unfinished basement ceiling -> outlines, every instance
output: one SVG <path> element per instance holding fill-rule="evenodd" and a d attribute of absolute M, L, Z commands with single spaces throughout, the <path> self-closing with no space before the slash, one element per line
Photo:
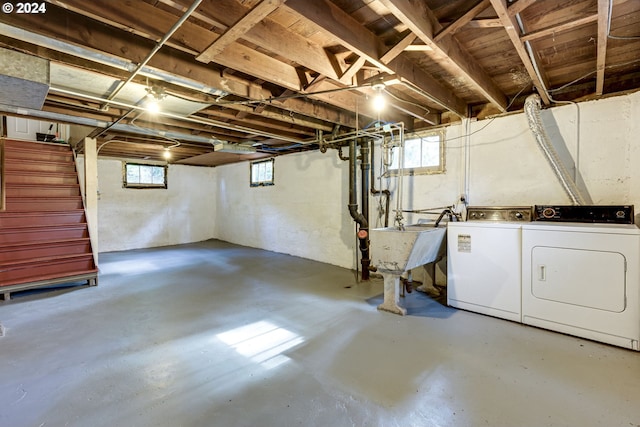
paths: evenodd
<path fill-rule="evenodd" d="M 46 3 L 46 12 L 33 14 L 3 13 L 0 17 L 0 47 L 50 60 L 50 86 L 40 115 L 61 122 L 91 124 L 102 156 L 161 159 L 163 147 L 171 147 L 174 162 L 209 166 L 318 148 L 318 138 L 351 131 L 377 121 L 403 121 L 409 130 L 423 129 L 472 117 L 480 118 L 521 109 L 525 96 L 538 91 L 546 107 L 562 101 L 582 101 L 640 89 L 640 1 L 634 0 L 425 0 L 131 0 L 52 0 Z M 214 144 L 220 141 L 257 148 L 257 154 L 215 153 Z M 152 115 L 143 108 L 147 91 L 160 91 L 162 114 Z M 371 99 L 382 82 L 389 106 L 380 114 L 372 109 Z M 0 111 L 17 115 L 15 106 L 0 106 Z"/>

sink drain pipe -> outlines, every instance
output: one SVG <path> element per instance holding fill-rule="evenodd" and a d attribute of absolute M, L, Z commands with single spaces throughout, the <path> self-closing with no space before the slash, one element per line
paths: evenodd
<path fill-rule="evenodd" d="M 369 181 L 369 170 L 370 166 L 369 159 L 369 149 L 364 145 L 361 146 L 362 192 L 362 209 L 363 213 L 358 212 L 357 195 L 356 184 L 357 180 L 356 161 L 356 151 L 357 141 L 355 137 L 349 141 L 349 202 L 348 207 L 350 215 L 358 225 L 357 237 L 359 241 L 359 247 L 361 254 L 361 266 L 362 264 L 361 277 L 362 280 L 369 280 L 369 268 L 370 264 L 369 247 L 368 203 Z"/>

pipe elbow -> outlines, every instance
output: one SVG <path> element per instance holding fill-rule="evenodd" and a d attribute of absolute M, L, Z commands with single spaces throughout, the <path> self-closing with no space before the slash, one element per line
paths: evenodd
<path fill-rule="evenodd" d="M 363 228 L 368 228 L 368 223 L 364 216 L 356 210 L 358 209 L 358 204 L 349 204 L 348 207 L 351 216 L 354 220 L 357 223 Z"/>

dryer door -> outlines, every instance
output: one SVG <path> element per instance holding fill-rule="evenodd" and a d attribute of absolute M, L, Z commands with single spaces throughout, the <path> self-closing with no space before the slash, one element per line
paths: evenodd
<path fill-rule="evenodd" d="M 522 318 L 523 323 L 638 350 L 640 340 L 640 231 L 634 226 L 605 226 L 586 224 L 531 224 L 523 226 L 522 237 Z"/>
<path fill-rule="evenodd" d="M 531 293 L 535 298 L 573 305 L 619 313 L 625 310 L 626 280 L 626 265 L 624 256 L 620 253 L 603 251 L 553 247 L 537 246 L 532 249 Z"/>

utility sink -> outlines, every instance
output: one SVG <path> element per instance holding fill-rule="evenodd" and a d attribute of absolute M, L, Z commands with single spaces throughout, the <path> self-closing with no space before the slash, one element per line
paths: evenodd
<path fill-rule="evenodd" d="M 374 264 L 380 272 L 385 272 L 401 274 L 407 271 L 435 261 L 446 234 L 446 226 L 434 227 L 432 223 L 406 225 L 402 231 L 395 227 L 391 227 L 372 229 L 370 233 L 372 257 Z"/>
<path fill-rule="evenodd" d="M 378 306 L 378 309 L 402 315 L 406 315 L 406 309 L 398 305 L 400 288 L 400 276 L 407 271 L 436 261 L 446 235 L 446 226 L 434 227 L 434 223 L 406 225 L 403 230 L 393 227 L 379 228 L 370 230 L 372 261 L 384 278 L 384 302 Z"/>

